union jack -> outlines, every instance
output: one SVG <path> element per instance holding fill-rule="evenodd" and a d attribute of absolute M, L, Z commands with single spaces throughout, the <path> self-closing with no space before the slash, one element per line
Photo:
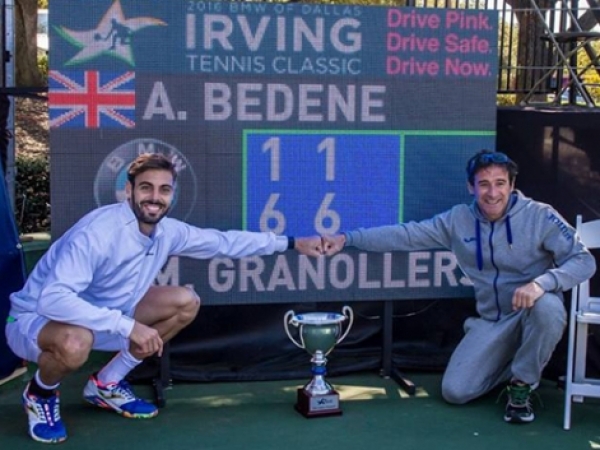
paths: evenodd
<path fill-rule="evenodd" d="M 75 128 L 99 128 L 116 127 L 135 128 L 135 73 L 131 71 L 123 73 L 110 73 L 95 71 L 71 72 L 49 71 L 49 108 L 50 128 L 66 127 Z"/>

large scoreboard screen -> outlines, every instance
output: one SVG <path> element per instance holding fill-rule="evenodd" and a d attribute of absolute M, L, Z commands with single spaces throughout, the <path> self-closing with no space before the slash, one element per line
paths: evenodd
<path fill-rule="evenodd" d="M 127 165 L 141 152 L 162 152 L 175 159 L 180 174 L 172 216 L 200 227 L 265 231 L 297 236 L 335 233 L 349 229 L 425 219 L 467 198 L 465 160 L 481 148 L 494 149 L 496 124 L 497 12 L 482 10 L 395 8 L 348 5 L 177 0 L 53 0 L 50 9 L 50 52 L 49 97 L 51 137 L 52 234 L 55 239 L 84 214 L 96 207 L 123 200 Z M 350 249 L 330 258 L 308 258 L 291 251 L 274 256 L 202 261 L 172 257 L 157 277 L 157 284 L 192 284 L 206 304 L 270 303 L 464 297 L 472 292 L 452 253 L 443 249 L 375 254 Z"/>

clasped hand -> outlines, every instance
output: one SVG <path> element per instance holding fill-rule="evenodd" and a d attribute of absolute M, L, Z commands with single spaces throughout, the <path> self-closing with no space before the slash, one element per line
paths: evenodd
<path fill-rule="evenodd" d="M 324 255 L 328 256 L 332 256 L 334 255 L 343 249 L 345 242 L 345 237 L 342 233 L 335 235 L 315 236 L 300 238 L 296 238 L 295 243 L 295 249 L 300 253 L 309 256 L 316 257 Z"/>

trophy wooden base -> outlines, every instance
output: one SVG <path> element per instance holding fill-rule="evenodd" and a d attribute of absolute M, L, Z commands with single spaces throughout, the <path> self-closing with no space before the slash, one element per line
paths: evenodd
<path fill-rule="evenodd" d="M 339 395 L 337 391 L 333 390 L 329 394 L 313 395 L 301 388 L 297 389 L 297 402 L 294 408 L 305 417 L 310 418 L 330 416 L 341 415 L 342 411 L 339 406 Z"/>

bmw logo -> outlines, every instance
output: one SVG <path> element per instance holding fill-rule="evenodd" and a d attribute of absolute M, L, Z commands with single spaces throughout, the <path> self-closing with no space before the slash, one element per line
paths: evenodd
<path fill-rule="evenodd" d="M 183 153 L 173 146 L 164 142 L 154 139 L 141 138 L 125 143 L 114 150 L 105 158 L 97 172 L 94 183 L 94 196 L 97 206 L 102 206 L 126 200 L 125 188 L 127 180 L 127 171 L 130 164 L 138 155 L 146 153 L 160 153 L 169 157 L 175 165 L 178 175 L 175 193 L 169 216 L 185 221 L 191 213 L 196 203 L 197 180 L 191 165 Z"/>

